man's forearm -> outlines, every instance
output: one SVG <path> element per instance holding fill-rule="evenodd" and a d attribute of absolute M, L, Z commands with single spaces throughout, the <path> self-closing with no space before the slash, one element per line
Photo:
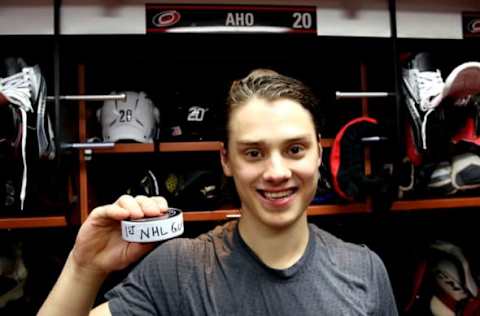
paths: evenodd
<path fill-rule="evenodd" d="M 43 304 L 37 315 L 38 316 L 55 316 L 59 315 L 66 316 L 84 316 L 88 315 L 94 303 L 100 287 L 107 276 L 77 266 L 72 259 L 72 255 L 70 254 L 62 271 L 54 287 Z"/>

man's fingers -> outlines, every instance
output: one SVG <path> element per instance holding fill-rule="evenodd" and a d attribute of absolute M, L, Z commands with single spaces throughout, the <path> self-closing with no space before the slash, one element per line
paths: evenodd
<path fill-rule="evenodd" d="M 139 219 L 145 217 L 153 217 L 162 215 L 168 209 L 168 204 L 165 198 L 159 196 L 155 197 L 149 197 L 140 195 L 135 197 L 128 195 L 122 195 L 117 201 L 112 204 L 98 207 L 92 211 L 92 215 L 100 218 L 117 220 L 132 219 Z"/>
<path fill-rule="evenodd" d="M 164 204 L 166 204 L 166 200 L 165 203 L 164 203 L 153 198 L 141 195 L 135 197 L 136 202 L 139 204 L 144 214 L 144 216 L 148 217 L 152 217 L 161 215 L 165 209 Z"/>
<path fill-rule="evenodd" d="M 91 212 L 90 216 L 96 218 L 112 220 L 123 220 L 129 218 L 130 218 L 130 214 L 129 210 L 126 209 L 119 206 L 115 204 L 112 204 L 108 205 L 100 206 L 96 208 Z"/>
<path fill-rule="evenodd" d="M 123 195 L 113 204 L 115 204 L 129 211 L 130 214 L 129 218 L 134 219 L 144 218 L 144 213 L 141 206 L 139 204 L 137 200 L 133 197 L 129 195 Z"/>
<path fill-rule="evenodd" d="M 160 209 L 163 211 L 166 211 L 168 208 L 168 203 L 166 199 L 164 197 L 160 196 L 155 196 L 150 198 L 155 201 Z"/>

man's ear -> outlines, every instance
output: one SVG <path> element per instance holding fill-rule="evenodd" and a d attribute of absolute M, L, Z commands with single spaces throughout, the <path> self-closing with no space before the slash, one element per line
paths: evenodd
<path fill-rule="evenodd" d="M 318 169 L 321 165 L 323 156 L 323 149 L 322 147 L 320 135 L 319 134 L 318 147 L 319 151 L 319 155 L 317 163 L 317 164 Z"/>
<path fill-rule="evenodd" d="M 228 153 L 226 149 L 222 143 L 222 146 L 220 150 L 220 157 L 223 170 L 225 176 L 232 176 L 232 174 L 229 160 Z"/>

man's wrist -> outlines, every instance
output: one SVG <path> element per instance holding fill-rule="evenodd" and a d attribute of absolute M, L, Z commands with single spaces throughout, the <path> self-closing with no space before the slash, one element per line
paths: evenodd
<path fill-rule="evenodd" d="M 83 283 L 90 286 L 100 286 L 107 277 L 108 273 L 99 269 L 98 269 L 84 265 L 79 264 L 77 260 L 75 260 L 74 255 L 71 251 L 65 265 L 66 269 L 70 272 L 75 281 Z"/>

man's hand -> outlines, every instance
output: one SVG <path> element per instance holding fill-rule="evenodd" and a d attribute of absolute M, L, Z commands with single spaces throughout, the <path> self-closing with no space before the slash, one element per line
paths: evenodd
<path fill-rule="evenodd" d="M 128 219 L 138 219 L 146 217 L 153 217 L 163 215 L 168 207 L 167 201 L 162 197 L 154 197 L 138 196 L 134 197 L 127 195 L 123 195 L 117 201 L 112 204 L 98 207 L 93 210 L 83 224 L 78 233 L 77 238 L 71 256 L 74 262 L 80 269 L 88 271 L 93 274 L 108 274 L 113 271 L 123 269 L 140 258 L 153 248 L 156 244 L 148 244 L 130 243 L 123 240 L 121 234 L 120 221 Z"/>

